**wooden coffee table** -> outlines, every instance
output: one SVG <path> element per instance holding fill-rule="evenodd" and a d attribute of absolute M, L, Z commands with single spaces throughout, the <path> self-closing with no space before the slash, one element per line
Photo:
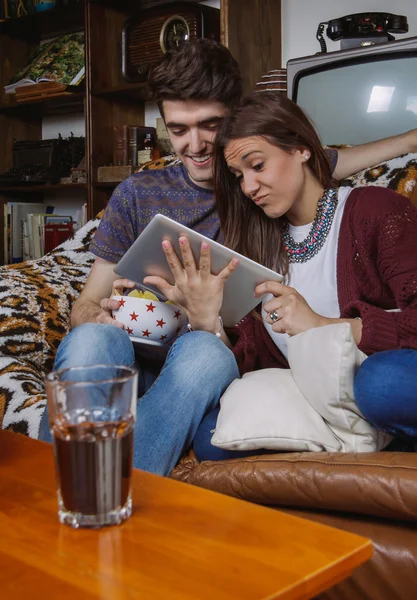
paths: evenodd
<path fill-rule="evenodd" d="M 0 597 L 6 600 L 24 599 L 61 600 L 146 600 L 217 600 L 308 599 L 347 577 L 359 565 L 372 556 L 372 543 L 367 539 L 283 513 L 165 478 L 135 470 L 133 478 L 134 515 L 123 525 L 99 530 L 74 530 L 58 522 L 52 446 L 5 430 L 0 432 Z"/>

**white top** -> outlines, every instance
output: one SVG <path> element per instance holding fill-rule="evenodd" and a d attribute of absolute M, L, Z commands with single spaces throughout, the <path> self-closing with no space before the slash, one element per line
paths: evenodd
<path fill-rule="evenodd" d="M 330 230 L 322 247 L 316 255 L 304 263 L 290 263 L 288 285 L 297 290 L 305 299 L 314 312 L 326 317 L 335 318 L 341 317 L 337 291 L 337 252 L 340 227 L 346 201 L 352 188 L 346 187 L 340 187 L 338 193 L 338 203 Z M 278 348 L 287 357 L 287 345 L 288 335 L 275 333 L 271 325 L 266 322 L 266 312 L 262 309 L 262 316 L 264 324 L 269 334 Z M 312 223 L 301 226 L 289 226 L 289 233 L 296 242 L 304 240 L 309 235 Z M 272 298 L 272 293 L 264 300 L 263 304 Z"/>

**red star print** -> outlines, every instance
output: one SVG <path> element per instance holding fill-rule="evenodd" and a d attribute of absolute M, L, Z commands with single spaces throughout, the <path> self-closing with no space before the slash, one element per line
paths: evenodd
<path fill-rule="evenodd" d="M 122 299 L 120 300 L 119 301 L 119 307 L 123 307 L 125 304 L 126 300 Z"/>
<path fill-rule="evenodd" d="M 147 312 L 152 311 L 150 312 L 154 312 L 154 309 L 157 307 L 151 303 L 153 302 L 149 303 L 151 304 L 146 305 L 147 309 Z"/>
<path fill-rule="evenodd" d="M 176 311 L 174 314 L 174 318 L 178 318 L 177 319 L 181 316 L 181 311 Z"/>
<path fill-rule="evenodd" d="M 128 327 L 127 326 L 126 330 L 129 335 L 132 335 L 133 333 L 133 329 L 132 329 Z"/>
<path fill-rule="evenodd" d="M 144 337 L 148 337 L 152 334 L 151 333 L 148 329 L 144 330 L 146 331 L 142 330 L 143 336 Z"/>
<path fill-rule="evenodd" d="M 161 341 L 165 341 L 167 339 L 167 335 L 161 335 L 160 338 Z"/>
<path fill-rule="evenodd" d="M 163 327 L 166 323 L 162 318 L 161 320 L 157 320 L 156 323 L 157 323 L 157 327 L 159 327 L 163 328 Z"/>
<path fill-rule="evenodd" d="M 133 321 L 137 321 L 137 317 L 140 315 L 137 315 L 133 310 L 133 313 L 128 316 L 130 316 L 132 321 L 135 320 Z"/>

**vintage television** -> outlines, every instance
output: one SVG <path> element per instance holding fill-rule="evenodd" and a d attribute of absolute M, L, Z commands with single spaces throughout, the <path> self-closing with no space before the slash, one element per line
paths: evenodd
<path fill-rule="evenodd" d="M 289 60 L 287 64 L 287 84 L 288 96 L 304 109 L 314 122 L 324 144 L 359 144 L 404 132 L 417 127 L 417 36 L 401 40 L 333 52 L 320 54 Z"/>

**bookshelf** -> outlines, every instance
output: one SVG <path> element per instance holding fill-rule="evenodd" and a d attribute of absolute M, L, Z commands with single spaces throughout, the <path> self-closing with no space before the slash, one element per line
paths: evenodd
<path fill-rule="evenodd" d="M 80 0 L 76 3 L 70 0 L 67 4 L 47 11 L 0 22 L 0 54 L 1 58 L 0 81 L 0 173 L 12 167 L 12 140 L 37 140 L 42 138 L 42 122 L 45 117 L 82 113 L 85 123 L 87 184 L 0 186 L 0 264 L 3 264 L 4 204 L 11 200 L 33 201 L 46 196 L 66 194 L 70 191 L 76 192 L 81 204 L 86 201 L 88 218 L 92 217 L 106 205 L 116 184 L 97 183 L 97 168 L 111 163 L 113 151 L 112 126 L 133 123 L 145 126 L 145 104 L 148 99 L 146 83 L 128 84 L 121 74 L 120 42 L 123 23 L 141 7 L 141 0 Z M 268 70 L 281 67 L 281 0 L 264 0 L 257 2 L 250 0 L 220 0 L 221 30 L 222 40 L 230 49 L 242 67 L 246 90 L 253 89 L 256 83 Z M 84 30 L 86 68 L 85 89 L 72 93 L 24 103 L 16 103 L 13 98 L 4 94 L 3 89 L 15 72 L 25 64 L 32 50 L 44 39 Z"/>

